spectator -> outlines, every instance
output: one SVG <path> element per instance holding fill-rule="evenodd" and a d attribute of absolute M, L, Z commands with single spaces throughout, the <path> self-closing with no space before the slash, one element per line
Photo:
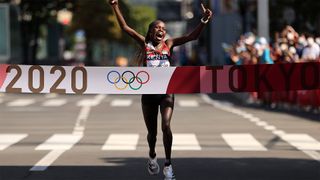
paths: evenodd
<path fill-rule="evenodd" d="M 261 55 L 259 59 L 259 63 L 262 64 L 274 64 L 274 63 L 271 57 L 271 53 L 269 44 L 266 39 L 267 38 L 261 37 L 258 42 L 260 45 L 261 51 Z"/>
<path fill-rule="evenodd" d="M 302 61 L 306 62 L 307 61 L 313 61 L 318 59 L 320 54 L 320 49 L 319 45 L 315 43 L 315 41 L 313 37 L 309 37 L 307 40 L 307 45 L 304 49 L 302 55 Z"/>
<path fill-rule="evenodd" d="M 299 58 L 301 58 L 303 53 L 304 48 L 307 46 L 307 42 L 306 38 L 304 34 L 302 34 L 298 39 L 298 41 L 296 47 L 297 53 L 299 56 Z"/>
<path fill-rule="evenodd" d="M 320 37 L 314 38 L 312 36 L 303 34 L 298 34 L 291 26 L 287 26 L 281 33 L 276 33 L 273 46 L 272 47 L 264 37 L 258 37 L 250 32 L 240 36 L 240 39 L 233 45 L 222 44 L 228 58 L 233 64 L 238 65 L 256 64 L 257 63 L 262 64 L 285 63 L 293 63 L 313 61 L 320 61 Z M 266 92 L 250 93 L 249 99 L 261 103 L 270 107 L 279 107 L 279 104 L 285 105 L 289 104 L 293 105 L 297 105 L 304 108 L 310 106 L 314 107 L 315 109 L 319 108 L 320 101 L 319 91 L 292 91 L 290 92 Z M 302 101 L 303 98 L 307 100 Z"/>

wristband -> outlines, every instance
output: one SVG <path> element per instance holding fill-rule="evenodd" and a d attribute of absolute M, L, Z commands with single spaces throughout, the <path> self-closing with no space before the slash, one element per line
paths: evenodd
<path fill-rule="evenodd" d="M 204 20 L 204 16 L 202 19 L 201 17 L 201 23 L 206 24 L 209 22 L 209 18 L 206 20 Z"/>

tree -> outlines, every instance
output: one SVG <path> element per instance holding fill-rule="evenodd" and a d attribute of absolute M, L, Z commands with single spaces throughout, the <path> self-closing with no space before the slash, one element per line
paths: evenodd
<path fill-rule="evenodd" d="M 20 4 L 18 4 L 20 11 L 20 23 L 23 54 L 23 64 L 37 64 L 37 59 L 38 41 L 40 34 L 40 26 L 48 26 L 51 24 L 57 23 L 57 14 L 59 10 L 66 9 L 71 11 L 74 13 L 71 25 L 67 31 L 73 33 L 80 29 L 85 31 L 87 42 L 87 56 L 88 54 L 87 64 L 92 66 L 91 57 L 91 46 L 94 41 L 104 39 L 110 41 L 116 41 L 125 44 L 132 42 L 131 38 L 122 32 L 110 6 L 107 2 L 107 0 L 31 0 L 21 0 Z M 142 34 L 146 34 L 147 29 L 150 22 L 155 19 L 155 10 L 149 7 L 141 6 L 132 7 L 125 1 L 119 1 L 123 14 L 126 18 L 128 24 Z M 9 3 L 14 2 L 11 0 L 0 0 L 0 3 Z"/>
<path fill-rule="evenodd" d="M 54 1 L 50 0 L 21 0 L 20 4 L 18 4 L 20 11 L 20 23 L 22 44 L 23 54 L 23 64 L 36 64 L 37 60 L 36 55 L 38 47 L 38 40 L 40 33 L 40 27 L 43 25 L 47 25 L 51 22 L 56 22 L 57 12 L 62 9 L 68 9 L 72 10 L 73 6 L 75 0 L 58 0 Z M 8 0 L 0 0 L 0 3 L 10 3 L 14 1 Z"/>
<path fill-rule="evenodd" d="M 132 9 L 132 14 L 134 21 L 133 27 L 134 25 L 134 27 L 137 31 L 138 32 L 143 35 L 146 35 L 148 28 L 149 24 L 156 19 L 156 13 L 155 9 L 148 6 L 146 6 L 140 5 L 142 6 L 133 6 Z"/>
<path fill-rule="evenodd" d="M 72 33 L 80 29 L 85 31 L 86 36 L 87 50 L 87 65 L 94 65 L 92 61 L 92 51 L 93 43 L 98 40 L 116 41 L 121 43 L 127 45 L 132 43 L 132 39 L 120 29 L 116 18 L 111 7 L 106 0 L 82 0 L 76 2 L 75 6 L 74 17 L 72 25 L 68 31 Z M 126 20 L 128 24 L 142 34 L 146 34 L 147 29 L 150 22 L 155 19 L 155 12 L 152 8 L 144 6 L 131 6 L 124 1 L 119 1 L 119 5 Z"/>
<path fill-rule="evenodd" d="M 84 30 L 86 38 L 87 50 L 87 54 L 86 65 L 94 65 L 92 61 L 92 53 L 93 43 L 98 40 L 105 39 L 105 40 L 114 41 L 127 42 L 128 38 L 122 35 L 121 31 L 114 16 L 111 8 L 106 0 L 82 0 L 75 3 L 75 8 L 73 21 L 71 26 L 68 32 L 74 33 L 78 30 Z M 122 1 L 119 1 L 120 5 L 123 10 L 125 16 L 129 17 L 129 21 L 131 21 L 129 8 L 128 8 L 127 4 Z"/>

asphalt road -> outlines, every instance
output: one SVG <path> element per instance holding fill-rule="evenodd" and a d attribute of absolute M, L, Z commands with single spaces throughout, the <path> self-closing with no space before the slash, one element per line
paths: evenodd
<path fill-rule="evenodd" d="M 149 176 L 146 169 L 148 149 L 146 138 L 147 133 L 142 117 L 140 102 L 140 96 L 111 95 L 85 96 L 54 95 L 0 94 L 0 180 L 72 180 L 155 179 L 163 179 L 163 175 Z M 173 157 L 173 166 L 177 179 L 187 180 L 192 179 L 239 180 L 320 180 L 320 114 L 313 114 L 272 111 L 259 108 L 242 107 L 219 101 L 213 101 L 205 95 L 177 95 L 172 123 L 172 129 L 174 134 Z M 162 142 L 162 135 L 159 119 L 157 150 L 159 161 L 162 168 L 164 161 L 164 152 Z"/>

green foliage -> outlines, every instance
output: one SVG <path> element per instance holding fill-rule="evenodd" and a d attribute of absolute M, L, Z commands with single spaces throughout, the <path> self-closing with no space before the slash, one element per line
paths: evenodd
<path fill-rule="evenodd" d="M 69 31 L 74 32 L 80 29 L 84 30 L 88 39 L 105 39 L 115 41 L 115 40 L 124 42 L 127 41 L 127 37 L 123 35 L 111 7 L 106 0 L 82 0 L 80 1 L 76 1 L 73 21 Z M 122 1 L 119 1 L 123 14 L 128 22 L 129 25 L 132 21 L 130 15 L 130 10 L 127 4 Z"/>
<path fill-rule="evenodd" d="M 136 31 L 143 35 L 146 35 L 148 28 L 149 24 L 156 19 L 156 13 L 155 9 L 148 6 L 133 6 L 132 8 L 133 14 L 132 14 L 134 21 L 135 19 L 135 24 L 134 24 Z"/>
<path fill-rule="evenodd" d="M 106 0 L 83 0 L 79 1 L 76 1 L 75 8 L 74 17 L 72 25 L 69 31 L 74 32 L 79 29 L 83 29 L 86 33 L 87 38 L 92 39 L 105 39 L 111 41 L 116 41 L 124 43 L 132 42 L 128 35 L 121 31 L 116 18 L 111 7 Z M 156 15 L 155 11 L 153 8 L 146 6 L 131 6 L 125 1 L 119 1 L 119 6 L 128 25 L 143 35 L 145 35 L 148 28 L 149 23 L 156 19 Z"/>
<path fill-rule="evenodd" d="M 23 55 L 25 63 L 34 63 L 36 59 L 36 55 L 38 44 L 29 42 L 37 42 L 37 40 L 41 34 L 40 28 L 57 22 L 57 14 L 59 10 L 67 9 L 73 12 L 73 18 L 71 24 L 67 29 L 67 32 L 71 35 L 78 30 L 84 30 L 89 44 L 90 45 L 93 41 L 100 40 L 114 41 L 122 43 L 126 45 L 133 41 L 130 37 L 121 30 L 111 7 L 108 3 L 108 0 L 21 0 L 19 7 L 21 15 L 21 22 L 20 20 L 23 46 Z M 119 0 L 119 5 L 128 25 L 143 35 L 145 35 L 148 28 L 149 23 L 156 19 L 156 14 L 153 8 L 145 6 L 129 6 L 126 0 Z M 12 3 L 12 0 L 0 0 L 0 3 Z"/>
<path fill-rule="evenodd" d="M 108 21 L 107 17 L 112 13 L 111 9 L 109 8 L 107 3 L 106 0 L 83 0 L 79 1 L 76 1 L 75 8 L 71 30 L 75 31 L 79 29 L 83 29 L 86 33 L 86 36 L 88 36 L 88 38 L 107 38 L 108 36 L 108 27 L 112 26 L 112 22 Z"/>
<path fill-rule="evenodd" d="M 119 26 L 116 18 L 107 0 L 34 0 L 21 0 L 20 9 L 23 21 L 30 25 L 31 32 L 35 22 L 39 25 L 47 24 L 51 21 L 56 21 L 57 12 L 62 9 L 67 9 L 74 12 L 72 24 L 67 31 L 73 33 L 80 29 L 84 30 L 88 39 L 106 39 L 110 41 L 117 41 L 125 43 L 131 40 L 127 35 L 122 32 Z M 153 8 L 146 6 L 130 6 L 126 1 L 120 0 L 119 5 L 126 20 L 129 25 L 143 35 L 145 35 L 149 24 L 151 21 L 155 20 L 156 16 L 155 10 Z M 11 0 L 0 0 L 0 3 L 9 3 Z"/>

